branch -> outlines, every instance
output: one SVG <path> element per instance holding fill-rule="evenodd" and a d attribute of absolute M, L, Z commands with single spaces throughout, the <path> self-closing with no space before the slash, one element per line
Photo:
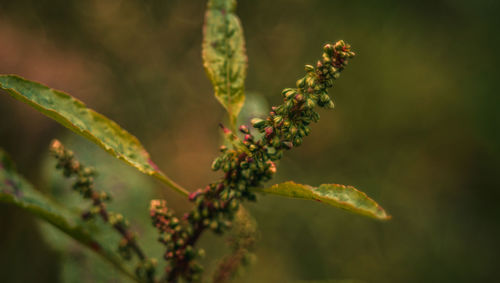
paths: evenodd
<path fill-rule="evenodd" d="M 72 188 L 77 191 L 86 199 L 92 200 L 92 206 L 90 210 L 82 214 L 83 220 L 89 220 L 98 215 L 107 223 L 109 223 L 122 237 L 118 249 L 123 258 L 127 260 L 132 259 L 132 252 L 137 256 L 140 262 L 136 269 L 137 276 L 141 279 L 150 282 L 154 282 L 155 260 L 147 258 L 136 240 L 134 233 L 130 231 L 128 221 L 120 214 L 109 212 L 106 207 L 106 202 L 110 201 L 110 196 L 104 192 L 99 192 L 94 189 L 94 178 L 96 174 L 94 169 L 85 166 L 75 159 L 72 151 L 65 149 L 60 141 L 54 139 L 50 146 L 50 150 L 58 162 L 55 168 L 62 169 L 65 177 L 76 176 L 76 181 Z"/>
<path fill-rule="evenodd" d="M 325 44 L 322 59 L 317 62 L 316 67 L 309 65 L 304 66 L 307 74 L 297 81 L 297 88 L 283 89 L 284 103 L 272 109 L 267 119 L 252 119 L 253 127 L 265 135 L 258 140 L 244 124 L 239 129 L 244 136 L 243 141 L 227 128 L 223 127 L 223 131 L 233 148 L 221 147 L 221 156 L 215 159 L 212 165 L 213 171 L 222 170 L 225 176 L 220 180 L 190 194 L 189 199 L 195 204 L 195 208 L 185 216 L 186 227 L 179 225 L 179 220 L 173 216 L 171 211 L 167 210 L 165 201 L 152 201 L 152 217 L 162 236 L 161 241 L 167 248 L 165 255 L 168 265 L 166 270 L 168 282 L 177 282 L 180 276 L 189 281 L 198 279 L 202 270 L 197 262 L 193 247 L 202 233 L 208 229 L 220 234 L 230 228 L 234 216 L 243 200 L 255 201 L 256 197 L 252 189 L 271 179 L 276 171 L 276 161 L 282 157 L 283 152 L 301 144 L 310 131 L 309 124 L 319 120 L 319 114 L 314 110 L 315 106 L 330 108 L 334 106 L 327 92 L 347 64 L 348 59 L 353 57 L 354 53 L 350 51 L 350 46 L 342 41 L 332 44 Z"/>

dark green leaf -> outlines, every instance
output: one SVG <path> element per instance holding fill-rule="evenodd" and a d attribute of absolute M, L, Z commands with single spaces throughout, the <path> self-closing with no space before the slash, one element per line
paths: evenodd
<path fill-rule="evenodd" d="M 238 115 L 243 105 L 245 97 L 244 92 L 244 82 L 246 75 L 247 61 L 244 38 L 240 20 L 235 14 L 236 0 L 209 0 L 205 18 L 204 33 L 204 37 L 202 47 L 202 55 L 206 72 L 214 87 L 216 97 L 229 113 L 231 123 L 234 127 Z"/>
<path fill-rule="evenodd" d="M 286 197 L 317 201 L 344 209 L 354 213 L 363 215 L 381 220 L 387 220 L 391 218 L 382 207 L 364 193 L 358 190 L 353 187 L 336 184 L 323 184 L 318 187 L 314 187 L 301 184 L 297 184 L 291 181 L 274 185 L 270 187 L 258 190 L 262 192 Z"/>
<path fill-rule="evenodd" d="M 89 248 L 116 267 L 119 270 L 134 280 L 138 281 L 133 274 L 125 267 L 117 255 L 113 252 L 113 248 L 108 247 L 97 242 L 89 232 L 89 228 L 86 223 L 81 220 L 79 215 L 62 207 L 36 190 L 16 172 L 12 163 L 5 153 L 0 148 L 0 202 L 9 203 L 17 206 L 33 214 L 49 223 L 72 238 Z"/>
<path fill-rule="evenodd" d="M 4 89 L 13 97 L 31 106 L 40 112 L 55 120 L 64 126 L 94 142 L 103 148 L 109 153 L 119 159 L 124 161 L 144 173 L 155 177 L 174 189 L 183 194 L 188 196 L 188 192 L 171 180 L 163 173 L 159 169 L 151 160 L 149 155 L 137 138 L 132 135 L 111 120 L 100 114 L 86 107 L 84 103 L 63 92 L 52 89 L 42 84 L 30 81 L 15 75 L 0 75 L 0 88 Z"/>

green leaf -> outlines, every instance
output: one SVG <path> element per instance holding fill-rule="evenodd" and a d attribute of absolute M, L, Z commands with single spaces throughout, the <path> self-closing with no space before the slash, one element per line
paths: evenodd
<path fill-rule="evenodd" d="M 237 117 L 244 103 L 245 98 L 244 91 L 244 81 L 246 76 L 247 60 L 243 32 L 239 18 L 235 14 L 236 0 L 209 0 L 205 18 L 204 33 L 204 37 L 202 47 L 202 55 L 206 72 L 214 87 L 216 97 L 228 112 L 233 130 L 236 124 Z"/>
<path fill-rule="evenodd" d="M 113 248 L 100 244 L 89 232 L 90 228 L 76 213 L 61 206 L 34 189 L 31 184 L 26 181 L 16 172 L 13 164 L 4 152 L 0 148 L 0 202 L 9 203 L 17 206 L 33 214 L 49 223 L 80 243 L 89 248 L 106 260 L 119 270 L 132 279 L 137 281 L 136 277 L 124 266 L 118 255 L 113 252 Z"/>
<path fill-rule="evenodd" d="M 387 220 L 391 218 L 382 207 L 364 193 L 351 186 L 348 186 L 336 184 L 323 184 L 318 187 L 313 187 L 308 185 L 298 184 L 291 181 L 274 185 L 270 187 L 257 190 L 262 192 L 286 197 L 317 201 L 347 210 L 354 213 L 363 215 L 381 220 Z"/>
<path fill-rule="evenodd" d="M 188 192 L 170 179 L 163 173 L 159 169 L 152 161 L 149 155 L 137 138 L 132 135 L 111 120 L 100 114 L 86 107 L 84 103 L 63 92 L 52 89 L 42 84 L 30 81 L 15 75 L 0 75 L 0 88 L 4 89 L 13 97 L 31 106 L 40 112 L 58 122 L 78 134 L 92 141 L 106 150 L 110 154 L 136 168 L 145 174 L 153 176 L 177 191 L 187 196 Z"/>

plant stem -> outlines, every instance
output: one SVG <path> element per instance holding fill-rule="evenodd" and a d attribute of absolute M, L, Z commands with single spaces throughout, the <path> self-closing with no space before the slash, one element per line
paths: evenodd
<path fill-rule="evenodd" d="M 161 173 L 157 172 L 155 172 L 154 175 L 156 178 L 160 180 L 160 181 L 176 191 L 186 197 L 190 196 L 189 195 L 189 191 L 184 188 L 169 178 L 165 175 Z"/>

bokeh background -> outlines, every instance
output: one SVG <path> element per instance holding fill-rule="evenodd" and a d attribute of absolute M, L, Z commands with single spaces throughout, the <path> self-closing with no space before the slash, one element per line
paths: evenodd
<path fill-rule="evenodd" d="M 258 203 L 246 205 L 259 223 L 260 239 L 256 250 L 257 260 L 235 282 L 281 282 L 335 280 L 358 280 L 362 282 L 498 282 L 500 255 L 500 166 L 499 31 L 499 1 L 370 1 L 240 0 L 238 10 L 245 32 L 249 62 L 247 87 L 250 114 L 259 114 L 263 106 L 280 103 L 280 91 L 303 75 L 303 65 L 317 61 L 324 43 L 342 39 L 350 43 L 357 54 L 331 92 L 336 105 L 335 111 L 321 111 L 322 118 L 302 146 L 288 153 L 281 162 L 275 182 L 290 180 L 313 185 L 331 182 L 354 185 L 378 201 L 394 218 L 389 222 L 381 223 L 315 203 L 260 195 Z M 65 91 L 84 101 L 92 108 L 113 119 L 140 139 L 163 170 L 182 185 L 192 190 L 203 186 L 219 176 L 208 169 L 221 141 L 217 125 L 225 120 L 224 111 L 214 98 L 212 89 L 202 67 L 201 55 L 202 25 L 206 1 L 132 0 L 111 1 L 43 0 L 0 0 L 0 73 L 14 73 Z M 149 198 L 164 197 L 179 214 L 190 208 L 188 203 L 157 183 L 109 157 L 98 148 L 2 92 L 0 96 L 0 146 L 12 155 L 21 173 L 41 190 L 72 204 L 68 185 L 53 168 L 47 149 L 51 138 L 59 138 L 76 151 L 77 155 L 101 171 L 100 188 L 114 192 L 117 209 L 129 216 L 151 252 L 162 253 L 150 228 L 147 207 Z M 0 203 L 0 282 L 122 282 L 108 266 L 79 249 L 75 243 L 55 233 L 22 210 Z M 209 272 L 227 249 L 222 239 L 207 234 L 201 243 L 209 255 L 205 263 Z"/>

